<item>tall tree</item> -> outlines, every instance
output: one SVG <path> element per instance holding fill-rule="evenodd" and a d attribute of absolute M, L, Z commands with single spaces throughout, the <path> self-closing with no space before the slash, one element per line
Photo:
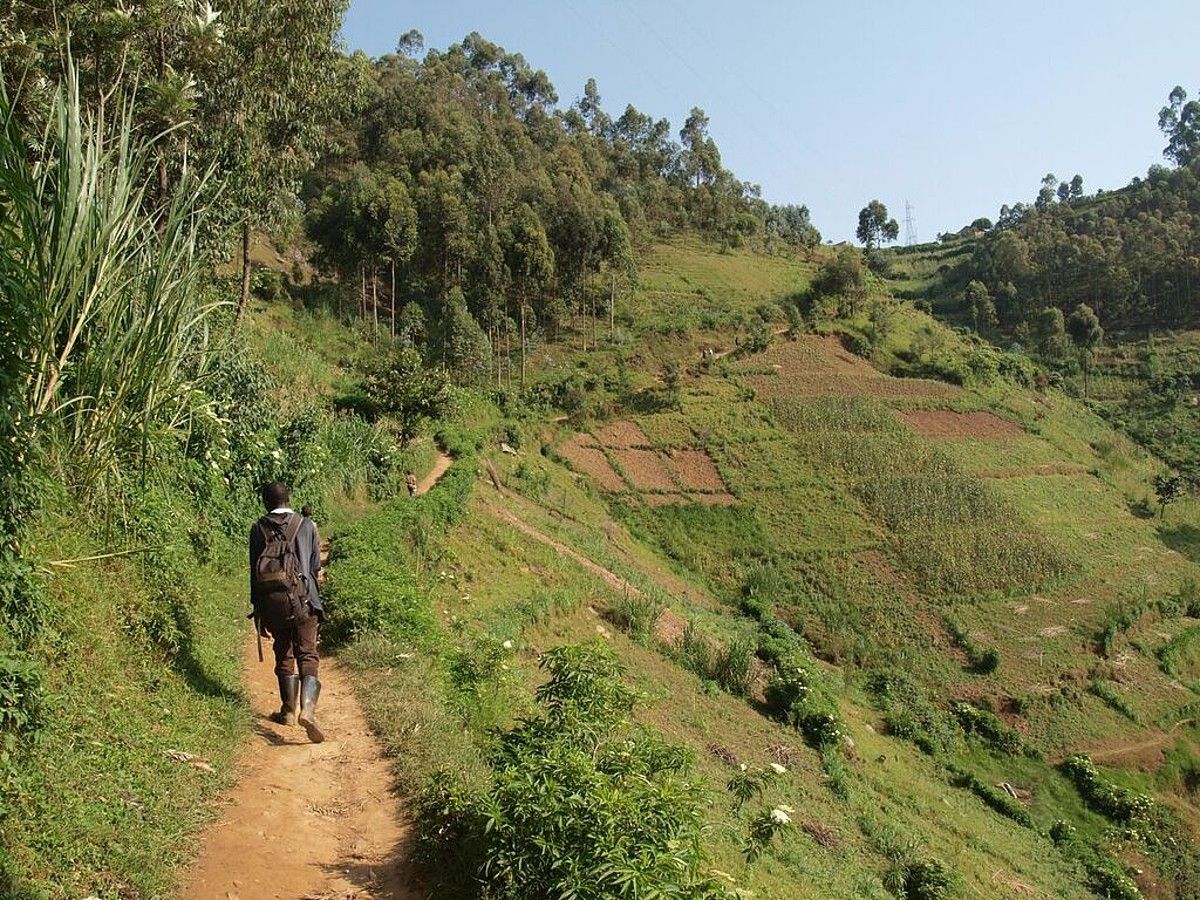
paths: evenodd
<path fill-rule="evenodd" d="M 893 218 L 889 219 L 887 207 L 878 200 L 872 200 L 860 211 L 856 233 L 857 237 L 869 250 L 879 246 L 883 243 L 895 241 L 899 234 L 899 227 L 897 221 Z"/>
<path fill-rule="evenodd" d="M 975 330 L 982 333 L 996 326 L 998 320 L 995 302 L 984 284 L 977 280 L 973 280 L 966 286 L 965 299 L 967 305 L 970 310 Z"/>
<path fill-rule="evenodd" d="M 1090 306 L 1080 303 L 1066 320 L 1066 330 L 1079 354 L 1084 377 L 1084 392 L 1086 397 L 1088 392 L 1090 376 L 1095 348 L 1101 342 L 1104 333 L 1097 316 Z"/>
<path fill-rule="evenodd" d="M 202 96 L 204 131 L 197 136 L 210 159 L 219 160 L 228 182 L 229 203 L 225 213 L 240 225 L 242 254 L 242 287 L 237 316 L 243 316 L 249 294 L 250 238 L 252 228 L 276 226 L 295 213 L 300 177 L 314 164 L 314 153 L 337 100 L 337 39 L 349 0 L 228 0 L 223 4 L 224 40 L 230 51 L 222 55 Z"/>
<path fill-rule="evenodd" d="M 1178 84 L 1169 94 L 1168 105 L 1161 109 L 1159 115 L 1159 128 L 1168 139 L 1168 143 L 1162 153 L 1179 166 L 1186 166 L 1200 157 L 1200 101 L 1188 99 L 1187 92 Z"/>
<path fill-rule="evenodd" d="M 530 205 L 523 203 L 517 209 L 509 229 L 506 253 L 518 310 L 520 333 L 520 387 L 525 390 L 527 369 L 526 360 L 528 333 L 527 320 L 530 303 L 540 298 L 550 285 L 555 273 L 555 259 L 540 218 Z"/>

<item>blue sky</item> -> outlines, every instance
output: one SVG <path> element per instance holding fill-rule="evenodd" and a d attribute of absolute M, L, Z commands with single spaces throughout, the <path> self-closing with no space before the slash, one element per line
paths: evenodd
<path fill-rule="evenodd" d="M 398 36 L 413 27 L 424 33 L 427 47 L 445 47 L 475 30 L 547 72 L 565 105 L 577 99 L 588 76 L 596 77 L 605 109 L 618 115 L 628 103 L 679 128 L 693 104 L 705 108 L 726 166 L 742 179 L 758 183 L 770 202 L 807 204 L 826 239 L 852 238 L 859 208 L 878 196 L 903 225 L 905 201 L 911 202 L 920 238 L 959 228 L 980 214 L 995 218 L 1001 204 L 1033 199 L 1043 174 L 1083 175 L 1086 190 L 1118 188 L 1162 158 L 1156 115 L 1174 84 L 1200 94 L 1200 2 L 1181 0 L 1155 2 L 1048 0 L 818 3 L 757 0 L 617 0 L 601 3 L 537 0 L 490 2 L 352 0 L 343 33 L 348 46 L 375 56 L 394 50 Z"/>

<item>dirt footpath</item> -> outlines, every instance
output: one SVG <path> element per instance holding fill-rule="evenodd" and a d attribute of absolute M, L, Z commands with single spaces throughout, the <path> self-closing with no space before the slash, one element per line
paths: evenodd
<path fill-rule="evenodd" d="M 345 673 L 334 659 L 321 659 L 322 692 L 317 714 L 328 738 L 321 744 L 309 744 L 303 728 L 277 726 L 265 717 L 280 706 L 268 642 L 266 662 L 259 664 L 252 640 L 246 645 L 247 689 L 255 716 L 254 735 L 238 759 L 240 781 L 229 797 L 227 811 L 200 836 L 200 856 L 186 874 L 182 896 L 188 900 L 398 900 L 423 897 L 411 877 L 409 835 L 401 803 L 393 791 L 389 765 L 358 704 Z"/>

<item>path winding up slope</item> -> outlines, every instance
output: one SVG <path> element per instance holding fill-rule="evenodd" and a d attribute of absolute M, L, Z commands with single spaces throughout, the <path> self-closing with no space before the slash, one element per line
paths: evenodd
<path fill-rule="evenodd" d="M 395 794 L 389 764 L 336 658 L 321 659 L 322 692 L 318 715 L 328 738 L 323 744 L 310 744 L 302 728 L 277 726 L 266 717 L 280 706 L 269 647 L 264 662 L 259 664 L 253 638 L 245 644 L 246 688 L 255 719 L 253 736 L 239 758 L 240 781 L 227 798 L 227 807 L 220 819 L 201 835 L 199 856 L 184 878 L 184 900 L 415 900 L 425 895 L 417 889 L 412 868 L 408 827 L 403 804 Z M 441 452 L 435 466 L 419 484 L 418 494 L 426 493 L 449 469 L 452 458 Z"/>

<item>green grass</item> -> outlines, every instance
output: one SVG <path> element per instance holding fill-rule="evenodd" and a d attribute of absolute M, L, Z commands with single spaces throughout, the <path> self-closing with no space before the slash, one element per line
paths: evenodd
<path fill-rule="evenodd" d="M 164 896 L 173 892 L 178 870 L 195 850 L 191 835 L 217 812 L 216 799 L 234 778 L 233 755 L 251 720 L 241 689 L 241 650 L 246 636 L 244 578 L 227 556 L 218 567 L 203 567 L 195 572 L 195 591 L 186 598 L 183 650 L 173 658 L 141 637 L 135 624 L 151 614 L 157 601 L 129 560 L 83 563 L 69 569 L 56 569 L 47 589 L 52 628 L 33 649 L 50 660 L 48 689 L 53 701 L 47 729 L 34 749 L 11 814 L 0 829 L 11 866 L 25 875 L 25 884 L 7 886 L 5 897 Z M 41 536 L 40 550 L 59 559 L 86 556 L 108 549 L 62 518 Z M 211 773 L 167 756 L 169 749 L 190 753 L 212 765 Z"/>

